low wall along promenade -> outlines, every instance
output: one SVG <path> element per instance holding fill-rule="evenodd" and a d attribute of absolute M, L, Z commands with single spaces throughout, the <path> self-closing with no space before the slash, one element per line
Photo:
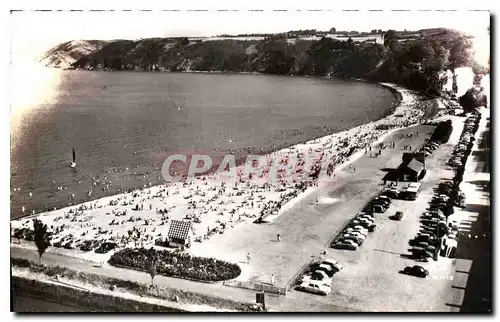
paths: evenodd
<path fill-rule="evenodd" d="M 183 312 L 183 310 L 160 305 L 132 300 L 121 297 L 97 293 L 62 285 L 58 285 L 44 282 L 37 280 L 14 276 L 12 276 L 12 292 L 17 295 L 22 295 L 54 302 L 70 306 L 76 306 L 84 308 L 91 308 L 92 311 L 103 312 Z"/>

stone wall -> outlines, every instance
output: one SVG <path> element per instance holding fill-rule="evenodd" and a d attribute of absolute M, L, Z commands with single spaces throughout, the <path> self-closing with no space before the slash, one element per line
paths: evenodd
<path fill-rule="evenodd" d="M 93 311 L 104 312 L 181 312 L 184 310 L 143 302 L 137 301 L 116 296 L 105 294 L 95 293 L 85 290 L 62 285 L 57 285 L 36 280 L 12 276 L 12 293 L 22 295 L 59 303 L 64 305 L 88 308 Z"/>

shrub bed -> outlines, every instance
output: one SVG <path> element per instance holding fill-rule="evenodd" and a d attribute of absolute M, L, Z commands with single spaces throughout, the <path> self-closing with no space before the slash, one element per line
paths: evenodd
<path fill-rule="evenodd" d="M 17 239 L 24 239 L 28 241 L 34 241 L 34 230 L 32 230 L 28 228 L 20 228 L 22 229 L 16 228 L 13 232 L 13 237 Z"/>
<path fill-rule="evenodd" d="M 241 270 L 239 266 L 235 264 L 211 258 L 194 257 L 187 254 L 179 254 L 164 250 L 155 251 L 157 258 L 157 273 L 161 275 L 178 277 L 203 281 L 221 281 L 235 278 L 241 274 Z M 138 249 L 133 249 L 127 248 L 117 252 L 110 257 L 109 264 L 116 266 L 121 266 L 135 269 L 148 272 L 149 254 L 149 249 L 142 248 Z"/>
<path fill-rule="evenodd" d="M 104 242 L 104 243 L 100 245 L 96 250 L 95 248 L 95 253 L 97 253 L 102 254 L 107 253 L 112 250 L 116 248 L 117 246 L 117 244 L 112 242 Z"/>

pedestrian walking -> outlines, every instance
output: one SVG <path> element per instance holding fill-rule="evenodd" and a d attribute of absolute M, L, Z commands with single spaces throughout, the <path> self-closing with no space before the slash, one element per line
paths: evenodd
<path fill-rule="evenodd" d="M 250 253 L 247 253 L 247 264 L 250 264 L 250 258 L 251 260 L 250 256 Z"/>
<path fill-rule="evenodd" d="M 353 171 L 355 174 L 356 170 L 356 167 L 354 165 L 353 167 Z"/>
<path fill-rule="evenodd" d="M 272 274 L 271 279 L 272 286 L 273 285 L 277 284 L 276 283 L 276 280 L 274 274 Z"/>
<path fill-rule="evenodd" d="M 281 239 L 280 234 L 277 234 L 277 240 L 279 243 Z"/>

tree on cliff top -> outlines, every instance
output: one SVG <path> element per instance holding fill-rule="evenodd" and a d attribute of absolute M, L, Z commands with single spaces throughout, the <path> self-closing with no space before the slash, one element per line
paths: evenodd
<path fill-rule="evenodd" d="M 43 222 L 38 219 L 34 219 L 33 223 L 34 227 L 34 238 L 35 244 L 37 248 L 39 256 L 39 264 L 43 263 L 42 262 L 42 256 L 46 250 L 50 245 L 50 234 L 47 230 L 47 225 L 42 223 Z"/>

